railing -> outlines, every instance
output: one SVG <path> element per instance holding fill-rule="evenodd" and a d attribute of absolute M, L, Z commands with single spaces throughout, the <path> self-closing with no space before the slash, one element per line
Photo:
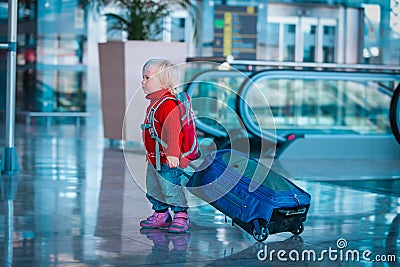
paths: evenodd
<path fill-rule="evenodd" d="M 270 69 L 284 69 L 307 70 L 323 71 L 325 70 L 338 71 L 369 72 L 374 71 L 372 72 L 400 74 L 400 66 L 398 65 L 365 64 L 350 64 L 336 63 L 302 62 L 269 61 L 267 60 L 235 60 L 232 56 L 227 57 L 191 57 L 186 59 L 186 61 L 191 63 L 198 62 L 203 62 L 222 63 L 229 64 L 230 66 L 239 70 L 253 71 L 258 71 Z"/>
<path fill-rule="evenodd" d="M 305 62 L 286 62 L 272 61 L 236 60 L 227 58 L 226 62 L 233 66 L 238 66 L 257 67 L 266 67 L 281 68 L 308 69 L 323 70 L 354 71 L 358 72 L 363 71 L 372 71 L 396 73 L 400 73 L 400 65 L 389 65 L 367 64 L 351 64 L 329 63 Z"/>

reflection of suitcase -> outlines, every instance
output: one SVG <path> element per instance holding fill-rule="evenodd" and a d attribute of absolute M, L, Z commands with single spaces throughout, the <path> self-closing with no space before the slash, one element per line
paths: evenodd
<path fill-rule="evenodd" d="M 287 179 L 255 160 L 238 151 L 226 149 L 214 152 L 206 156 L 204 161 L 190 179 L 187 185 L 189 191 L 206 201 L 229 217 L 258 241 L 263 241 L 271 234 L 281 232 L 291 232 L 299 235 L 303 230 L 303 226 L 310 204 L 310 195 Z"/>

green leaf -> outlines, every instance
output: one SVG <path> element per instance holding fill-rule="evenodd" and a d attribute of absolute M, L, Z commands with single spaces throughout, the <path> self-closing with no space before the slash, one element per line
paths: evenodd
<path fill-rule="evenodd" d="M 112 30 L 122 30 L 127 32 L 128 38 L 130 40 L 146 40 L 160 34 L 164 29 L 162 25 L 163 20 L 170 15 L 172 11 L 179 7 L 183 8 L 187 11 L 194 29 L 193 37 L 194 37 L 197 44 L 198 38 L 198 27 L 200 19 L 200 14 L 196 5 L 189 0 L 161 0 L 157 1 L 141 0 L 83 0 L 83 5 L 86 7 L 91 9 L 100 14 L 112 19 L 113 23 L 109 29 Z M 109 13 L 103 14 L 103 9 L 109 5 L 120 7 L 119 13 Z"/>

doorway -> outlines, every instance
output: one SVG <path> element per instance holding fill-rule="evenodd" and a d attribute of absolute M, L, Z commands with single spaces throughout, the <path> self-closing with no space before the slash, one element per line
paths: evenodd
<path fill-rule="evenodd" d="M 299 16 L 295 17 L 281 16 L 275 16 L 273 17 L 268 17 L 268 28 L 276 33 L 278 38 L 276 39 L 274 49 L 269 48 L 276 51 L 271 59 L 274 60 L 290 62 L 310 62 L 333 63 L 336 59 L 336 50 L 335 48 L 337 40 L 337 19 L 309 17 L 303 17 Z"/>
<path fill-rule="evenodd" d="M 361 39 L 354 36 L 362 36 L 362 10 L 353 8 L 338 6 L 309 5 L 303 4 L 299 5 L 279 3 L 269 3 L 267 10 L 267 32 L 265 56 L 267 60 L 286 62 L 306 62 L 329 63 L 356 63 L 359 59 L 360 52 L 362 49 Z M 346 36 L 351 32 L 353 36 Z"/>

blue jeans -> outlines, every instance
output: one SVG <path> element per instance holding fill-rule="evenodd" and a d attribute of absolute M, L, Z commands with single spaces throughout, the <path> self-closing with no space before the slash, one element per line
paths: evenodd
<path fill-rule="evenodd" d="M 147 169 L 146 178 L 146 182 L 147 192 L 146 196 L 152 205 L 152 209 L 156 211 L 163 210 L 170 208 L 174 212 L 179 212 L 187 210 L 187 201 L 183 189 L 181 185 L 181 177 L 183 170 L 179 168 L 171 168 L 164 162 L 161 166 L 161 170 L 158 172 L 152 164 L 148 164 Z"/>

